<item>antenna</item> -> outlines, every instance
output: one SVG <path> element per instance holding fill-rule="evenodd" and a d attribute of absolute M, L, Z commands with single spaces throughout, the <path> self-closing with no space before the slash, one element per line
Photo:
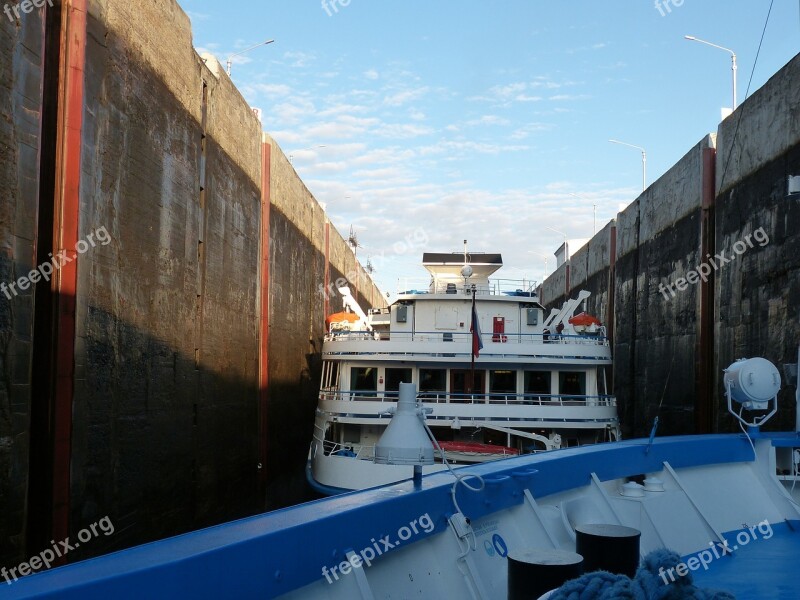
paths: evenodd
<path fill-rule="evenodd" d="M 362 247 L 359 243 L 358 239 L 353 226 L 351 225 L 349 236 L 347 242 L 353 251 L 355 256 L 357 253 L 357 248 Z"/>

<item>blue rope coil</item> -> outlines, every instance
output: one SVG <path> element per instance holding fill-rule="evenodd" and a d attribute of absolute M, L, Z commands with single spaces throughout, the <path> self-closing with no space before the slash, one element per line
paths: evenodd
<path fill-rule="evenodd" d="M 681 558 L 677 553 L 667 550 L 656 550 L 644 558 L 633 579 L 603 571 L 589 573 L 577 579 L 569 581 L 551 595 L 549 600 L 735 600 L 735 596 L 727 592 L 701 589 L 694 586 L 691 573 L 672 581 L 668 579 L 666 585 L 661 574 L 676 566 L 681 562 Z"/>

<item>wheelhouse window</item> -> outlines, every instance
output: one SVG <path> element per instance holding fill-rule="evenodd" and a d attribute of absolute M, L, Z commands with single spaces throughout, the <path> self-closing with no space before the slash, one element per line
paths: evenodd
<path fill-rule="evenodd" d="M 559 373 L 559 390 L 561 395 L 581 396 L 585 396 L 586 392 L 586 372 L 570 372 L 564 371 Z"/>
<path fill-rule="evenodd" d="M 351 389 L 355 392 L 373 392 L 377 391 L 377 369 L 373 367 L 351 367 Z M 357 394 L 360 396 L 368 394 Z"/>
<path fill-rule="evenodd" d="M 411 368 L 385 368 L 385 390 L 388 392 L 399 392 L 399 383 L 412 383 L 413 372 Z"/>

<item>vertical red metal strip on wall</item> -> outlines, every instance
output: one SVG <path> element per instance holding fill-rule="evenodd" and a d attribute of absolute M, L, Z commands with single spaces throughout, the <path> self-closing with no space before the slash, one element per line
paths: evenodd
<path fill-rule="evenodd" d="M 617 237 L 617 233 L 616 222 L 609 229 L 609 268 L 608 291 L 608 303 L 606 321 L 607 336 L 613 344 L 615 320 L 615 299 L 616 277 L 615 269 L 616 265 Z"/>
<path fill-rule="evenodd" d="M 698 339 L 696 353 L 696 365 L 697 378 L 695 402 L 695 433 L 700 434 L 714 432 L 716 419 L 713 373 L 717 370 L 714 364 L 713 338 L 714 334 L 715 276 L 713 270 L 706 280 L 700 282 L 699 299 Z M 702 176 L 702 195 L 700 237 L 700 262 L 704 262 L 707 256 L 714 253 L 715 243 L 715 219 L 714 215 L 716 190 L 716 150 L 712 148 L 705 148 L 703 153 Z"/>
<path fill-rule="evenodd" d="M 59 94 L 58 135 L 54 238 L 55 253 L 64 251 L 74 260 L 79 231 L 80 185 L 86 44 L 87 40 L 87 0 L 64 0 L 62 12 L 61 55 Z M 69 535 L 71 448 L 76 325 L 77 259 L 61 267 L 53 281 L 56 299 L 54 395 L 53 426 L 53 535 L 56 540 L 66 539 Z"/>
<path fill-rule="evenodd" d="M 265 138 L 262 142 L 261 219 L 260 249 L 261 255 L 260 308 L 259 353 L 259 458 L 261 466 L 259 473 L 259 496 L 266 507 L 268 440 L 267 428 L 268 422 L 269 361 L 270 277 L 270 242 L 271 168 L 271 145 Z"/>
<path fill-rule="evenodd" d="M 570 275 L 571 265 L 568 261 L 565 268 L 565 301 L 568 300 L 571 292 L 571 288 Z"/>
<path fill-rule="evenodd" d="M 324 287 L 325 291 L 323 305 L 324 303 L 324 312 L 323 319 L 327 319 L 330 314 L 330 265 L 330 222 L 326 214 L 325 219 L 325 257 L 324 280 Z"/>
<path fill-rule="evenodd" d="M 617 240 L 617 232 L 616 223 L 615 221 L 609 229 L 609 262 L 608 285 L 608 300 L 605 323 L 606 322 L 607 337 L 612 350 L 612 356 L 615 354 L 614 349 L 614 338 L 616 311 L 615 301 L 616 283 L 616 262 Z M 614 394 L 614 367 L 612 362 L 612 366 L 606 371 L 611 373 L 607 383 L 607 393 Z"/>

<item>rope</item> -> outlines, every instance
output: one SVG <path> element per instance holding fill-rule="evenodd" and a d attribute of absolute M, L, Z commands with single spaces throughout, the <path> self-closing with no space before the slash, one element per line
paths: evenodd
<path fill-rule="evenodd" d="M 681 558 L 677 553 L 667 550 L 656 550 L 643 559 L 642 563 L 633 579 L 620 575 L 616 575 L 603 571 L 593 572 L 566 583 L 552 594 L 547 600 L 736 600 L 729 592 L 700 589 L 693 585 L 691 573 L 683 577 L 675 576 L 674 583 L 665 575 L 661 575 L 681 562 Z M 665 577 L 669 583 L 664 583 Z"/>

